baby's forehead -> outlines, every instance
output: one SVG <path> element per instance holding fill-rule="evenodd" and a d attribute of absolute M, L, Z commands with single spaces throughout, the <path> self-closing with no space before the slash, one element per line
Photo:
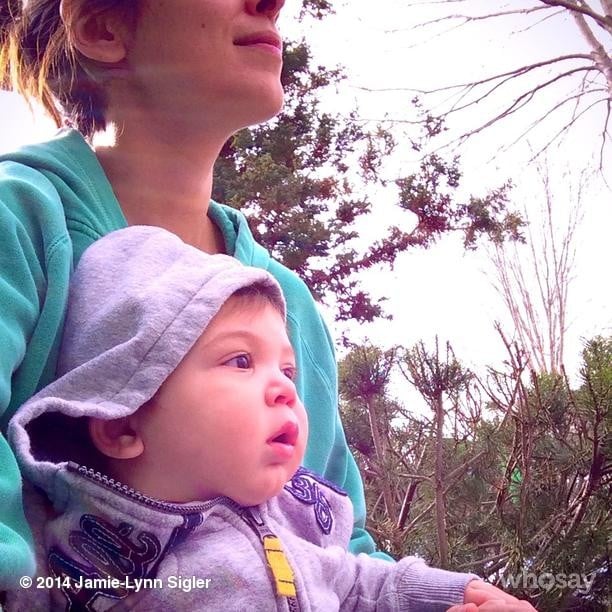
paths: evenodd
<path fill-rule="evenodd" d="M 230 297 L 221 307 L 201 333 L 197 343 L 210 345 L 234 338 L 241 338 L 280 345 L 292 351 L 284 314 L 276 303 L 265 296 L 258 296 L 254 299 L 250 296 L 239 295 Z"/>
<path fill-rule="evenodd" d="M 253 284 L 241 288 L 236 291 L 225 301 L 220 310 L 224 310 L 234 309 L 238 310 L 242 309 L 246 312 L 256 313 L 268 306 L 273 308 L 284 319 L 284 305 L 279 300 L 277 295 L 270 286 L 259 284 Z"/>
<path fill-rule="evenodd" d="M 255 319 L 263 319 L 256 325 L 272 326 L 276 327 L 280 324 L 286 329 L 285 313 L 282 305 L 269 293 L 256 290 L 252 293 L 250 286 L 233 293 L 220 307 L 211 319 L 203 331 L 204 334 L 210 327 L 219 327 L 221 320 L 226 327 L 231 326 L 237 327 L 247 325 Z"/>

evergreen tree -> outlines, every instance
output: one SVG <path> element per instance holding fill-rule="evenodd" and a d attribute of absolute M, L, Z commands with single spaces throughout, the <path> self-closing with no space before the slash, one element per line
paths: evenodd
<path fill-rule="evenodd" d="M 337 318 L 370 321 L 383 314 L 381 303 L 372 298 L 359 282 L 358 272 L 373 266 L 393 264 L 398 254 L 410 248 L 430 246 L 443 234 L 453 231 L 463 232 L 466 247 L 474 247 L 479 236 L 487 235 L 496 240 L 520 238 L 521 219 L 506 212 L 507 185 L 481 198 L 469 198 L 467 202 L 458 201 L 455 194 L 461 179 L 458 159 L 447 160 L 435 155 L 423 158 L 420 167 L 396 179 L 397 206 L 416 215 L 419 223 L 412 233 L 398 226 L 388 227 L 384 235 L 369 243 L 359 238 L 355 223 L 363 217 L 376 214 L 375 206 L 366 195 L 366 186 L 383 185 L 381 170 L 385 159 L 398 147 L 392 134 L 381 125 L 368 126 L 359 121 L 356 110 L 345 115 L 324 108 L 320 101 L 322 92 L 339 86 L 345 77 L 341 68 L 315 65 L 307 41 L 286 41 L 282 79 L 286 95 L 285 110 L 275 119 L 263 125 L 241 131 L 227 142 L 216 165 L 213 198 L 242 210 L 246 215 L 256 239 L 270 250 L 273 256 L 300 275 L 319 299 L 333 298 L 337 305 Z M 303 1 L 304 18 L 320 19 L 330 12 L 331 4 L 321 0 Z M 405 228 L 414 225 L 407 213 Z"/>
<path fill-rule="evenodd" d="M 572 388 L 563 374 L 529 372 L 528 359 L 523 350 L 508 343 L 509 354 L 502 371 L 490 369 L 488 380 L 480 380 L 465 369 L 451 351 L 429 350 L 420 342 L 408 351 L 400 348 L 384 351 L 373 346 L 353 347 L 341 366 L 342 408 L 348 439 L 365 474 L 366 497 L 370 505 L 369 530 L 378 537 L 380 545 L 397 557 L 417 553 L 435 565 L 446 564 L 451 570 L 472 571 L 520 597 L 529 599 L 541 612 L 588 610 L 603 612 L 610 601 L 612 578 L 608 548 L 612 529 L 612 338 L 596 337 L 585 344 L 580 385 Z M 389 379 L 399 365 L 432 408 L 431 413 L 416 417 L 389 395 Z M 374 416 L 379 420 L 375 427 L 368 424 Z M 373 443 L 377 435 L 384 443 Z M 560 575 L 566 584 L 556 581 Z"/>

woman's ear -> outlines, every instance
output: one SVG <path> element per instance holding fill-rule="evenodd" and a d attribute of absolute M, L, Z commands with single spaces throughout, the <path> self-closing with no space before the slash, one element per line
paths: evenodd
<path fill-rule="evenodd" d="M 88 59 L 105 64 L 117 64 L 125 59 L 127 50 L 126 39 L 128 32 L 127 26 L 116 11 L 93 12 L 87 9 L 87 2 L 82 0 L 61 0 L 60 7 L 61 17 L 69 34 L 69 39 L 73 47 Z"/>
<path fill-rule="evenodd" d="M 129 416 L 116 419 L 108 420 L 97 418 L 90 418 L 89 423 L 89 432 L 93 443 L 99 452 L 108 457 L 119 459 L 132 459 L 141 455 L 144 451 L 144 444 L 137 430 L 133 425 L 132 419 Z"/>

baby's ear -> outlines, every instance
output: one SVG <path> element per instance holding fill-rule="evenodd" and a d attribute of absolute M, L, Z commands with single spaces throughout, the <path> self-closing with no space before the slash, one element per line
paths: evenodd
<path fill-rule="evenodd" d="M 93 417 L 89 419 L 89 432 L 93 443 L 99 452 L 108 457 L 119 459 L 132 459 L 141 455 L 144 450 L 144 444 L 137 430 L 133 425 L 132 418 L 129 416 L 111 420 L 107 420 Z"/>

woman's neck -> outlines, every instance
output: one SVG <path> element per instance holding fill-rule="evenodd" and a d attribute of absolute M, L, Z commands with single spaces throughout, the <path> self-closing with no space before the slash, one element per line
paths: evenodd
<path fill-rule="evenodd" d="M 223 142 L 211 147 L 211 140 L 205 139 L 193 142 L 165 140 L 149 126 L 146 130 L 123 130 L 117 134 L 112 145 L 95 147 L 96 154 L 111 184 L 129 225 L 150 225 L 162 227 L 176 234 L 185 242 L 210 253 L 224 252 L 224 243 L 220 232 L 207 215 L 212 189 L 213 166 Z M 209 146 L 201 146 L 202 142 L 207 142 Z"/>

